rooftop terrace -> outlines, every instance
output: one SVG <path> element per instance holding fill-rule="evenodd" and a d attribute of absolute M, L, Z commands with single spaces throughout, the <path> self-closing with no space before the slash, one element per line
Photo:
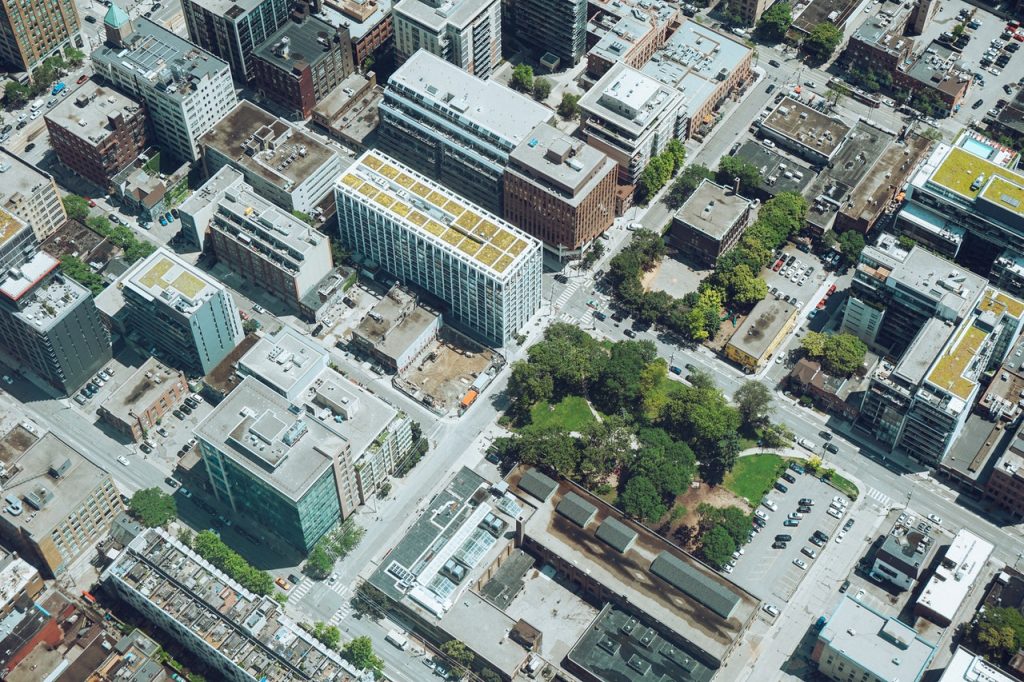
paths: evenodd
<path fill-rule="evenodd" d="M 196 268 L 191 266 L 174 254 L 164 249 L 159 249 L 143 261 L 129 274 L 126 284 L 168 305 L 174 305 L 179 298 L 184 300 L 190 308 L 216 291 L 223 288 L 221 284 Z"/>

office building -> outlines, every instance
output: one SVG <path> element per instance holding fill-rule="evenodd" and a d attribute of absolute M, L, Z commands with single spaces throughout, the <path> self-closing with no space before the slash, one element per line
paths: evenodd
<path fill-rule="evenodd" d="M 253 594 L 161 529 L 152 528 L 135 538 L 100 576 L 104 586 L 191 653 L 202 665 L 227 682 L 250 682 L 260 679 L 277 682 L 373 682 L 373 673 L 357 669 L 285 615 L 282 606 L 270 597 Z"/>
<path fill-rule="evenodd" d="M 501 60 L 501 0 L 400 0 L 392 10 L 393 15 L 396 62 L 400 65 L 420 50 L 424 50 L 481 79 L 488 79 Z"/>
<path fill-rule="evenodd" d="M 183 0 L 182 6 L 189 37 L 200 47 L 227 62 L 234 79 L 244 83 L 253 80 L 256 74 L 255 53 L 279 28 L 289 21 L 290 3 L 286 0 L 243 0 L 239 3 L 232 0 Z"/>
<path fill-rule="evenodd" d="M 104 399 L 98 411 L 99 417 L 115 429 L 135 442 L 141 442 L 149 431 L 155 430 L 161 419 L 179 406 L 189 394 L 189 389 L 184 375 L 179 371 L 166 366 L 150 356 L 131 376 Z"/>
<path fill-rule="evenodd" d="M 360 153 L 368 148 L 375 137 L 379 122 L 379 105 L 383 98 L 382 89 L 378 87 L 375 73 L 371 71 L 364 75 L 357 72 L 350 74 L 312 110 L 312 122 L 318 125 L 331 137 L 339 141 L 348 148 Z"/>
<path fill-rule="evenodd" d="M 211 254 L 248 282 L 274 296 L 309 322 L 318 320 L 322 310 L 341 297 L 343 277 L 334 270 L 329 237 L 267 201 L 244 182 L 242 173 L 229 166 L 224 166 L 178 211 L 184 225 L 206 232 L 208 236 L 200 240 Z"/>
<path fill-rule="evenodd" d="M 227 164 L 244 174 L 245 182 L 258 193 L 288 212 L 299 211 L 311 216 L 319 215 L 318 206 L 330 193 L 334 183 L 345 167 L 342 158 L 332 149 L 309 134 L 243 99 L 200 139 L 207 171 L 211 175 Z"/>
<path fill-rule="evenodd" d="M 420 304 L 412 292 L 395 285 L 371 309 L 352 331 L 351 344 L 362 352 L 374 358 L 379 365 L 393 373 L 403 373 L 438 336 L 442 323 L 441 316 Z"/>
<path fill-rule="evenodd" d="M 683 97 L 678 91 L 623 63 L 616 63 L 605 74 L 579 101 L 582 112 L 581 131 L 588 144 L 605 153 L 619 164 L 619 179 L 626 184 L 635 184 L 651 158 L 662 152 L 671 139 L 685 137 L 688 130 Z"/>
<path fill-rule="evenodd" d="M 383 46 L 390 46 L 393 35 L 392 4 L 391 0 L 322 0 L 318 5 L 318 15 L 333 26 L 344 26 L 348 31 L 352 48 L 354 65 L 363 70 L 368 70 L 367 59 Z"/>
<path fill-rule="evenodd" d="M 411 57 L 392 75 L 379 108 L 380 121 L 378 146 L 385 152 L 493 213 L 502 215 L 503 186 L 504 172 L 510 155 L 521 142 L 529 140 L 530 132 L 541 123 L 551 120 L 552 112 L 529 98 L 493 81 L 476 78 L 426 51 L 420 51 Z"/>
<path fill-rule="evenodd" d="M 763 135 L 785 149 L 794 153 L 815 166 L 826 166 L 837 154 L 849 135 L 852 126 L 829 116 L 791 97 L 786 97 L 763 120 L 756 124 Z"/>
<path fill-rule="evenodd" d="M 129 321 L 127 327 L 143 349 L 194 375 L 205 375 L 238 344 L 243 335 L 238 309 L 230 293 L 224 285 L 165 249 L 161 248 L 132 266 L 115 285 L 120 288 Z"/>
<path fill-rule="evenodd" d="M 561 70 L 569 69 L 577 64 L 586 51 L 588 0 L 524 0 L 514 4 L 514 22 L 518 39 L 533 50 L 539 56 L 543 55 L 546 60 L 553 56 L 558 60 L 550 64 Z"/>
<path fill-rule="evenodd" d="M 510 155 L 504 185 L 504 215 L 508 221 L 544 242 L 545 247 L 561 257 L 576 255 L 613 225 L 615 214 L 617 164 L 606 155 L 544 122 L 534 128 Z"/>
<path fill-rule="evenodd" d="M 37 241 L 43 241 L 66 222 L 67 216 L 53 176 L 6 150 L 0 148 L 0 207 L 29 224 Z"/>
<path fill-rule="evenodd" d="M 94 543 L 106 536 L 116 515 L 123 510 L 122 502 L 109 474 L 52 433 L 47 433 L 27 449 L 15 462 L 6 464 L 4 470 L 4 513 L 0 515 L 0 533 L 8 544 L 48 576 L 57 577 L 64 575 L 73 563 L 91 549 Z"/>
<path fill-rule="evenodd" d="M 943 628 L 949 626 L 979 577 L 994 548 L 992 544 L 975 535 L 967 529 L 961 529 L 956 534 L 932 576 L 918 596 L 914 606 L 914 615 L 926 618 Z"/>
<path fill-rule="evenodd" d="M 595 79 L 602 77 L 612 65 L 620 61 L 633 68 L 639 69 L 650 60 L 654 53 L 663 46 L 670 33 L 678 27 L 682 20 L 680 6 L 663 3 L 655 5 L 627 0 L 590 0 L 588 4 L 587 41 L 587 75 Z"/>
<path fill-rule="evenodd" d="M 0 60 L 12 71 L 30 74 L 49 57 L 58 56 L 68 47 L 78 47 L 82 45 L 80 20 L 74 0 L 55 0 L 39 3 L 19 3 L 12 0 L 5 0 L 0 7 Z"/>
<path fill-rule="evenodd" d="M 916 526 L 910 525 L 912 518 L 902 513 L 876 553 L 870 574 L 873 579 L 887 582 L 904 591 L 912 589 L 927 567 L 936 544 L 935 539 L 930 533 L 928 522 L 921 521 Z"/>
<path fill-rule="evenodd" d="M 338 222 L 342 244 L 360 257 L 371 260 L 406 284 L 420 287 L 447 305 L 446 319 L 488 343 L 499 346 L 510 343 L 541 305 L 542 248 L 540 242 L 497 217 L 482 210 L 446 188 L 381 153 L 368 150 L 340 178 L 337 186 Z"/>
<path fill-rule="evenodd" d="M 818 667 L 818 673 L 831 680 L 842 682 L 861 680 L 868 682 L 920 682 L 937 649 L 935 645 L 921 638 L 914 629 L 895 618 L 884 616 L 850 595 L 844 595 L 836 609 L 819 632 L 811 657 Z"/>
<path fill-rule="evenodd" d="M 333 26 L 315 16 L 299 21 L 288 21 L 255 51 L 254 66 L 255 87 L 269 100 L 282 107 L 287 108 L 292 116 L 305 119 L 311 116 L 313 108 L 354 71 L 351 43 L 346 28 Z"/>
<path fill-rule="evenodd" d="M 705 178 L 674 215 L 669 233 L 669 242 L 682 254 L 696 262 L 713 267 L 719 256 L 735 246 L 749 222 L 753 203 L 733 190 L 721 186 Z"/>
<path fill-rule="evenodd" d="M 110 88 L 101 86 L 92 80 L 77 89 L 73 98 L 64 98 L 44 116 L 52 147 L 63 165 L 105 191 L 109 188 L 115 175 L 129 165 L 147 147 L 146 116 L 144 108 L 136 101 Z"/>
<path fill-rule="evenodd" d="M 999 669 L 980 655 L 975 654 L 962 646 L 958 646 L 955 650 L 951 659 L 936 682 L 1014 682 L 1018 679 Z"/>
<path fill-rule="evenodd" d="M 359 499 L 350 443 L 256 378 L 251 376 L 244 379 L 195 430 L 206 472 L 219 504 L 230 510 L 239 524 L 264 540 L 268 531 L 303 554 L 311 551 L 317 541 L 353 512 Z"/>
<path fill-rule="evenodd" d="M 754 372 L 772 359 L 775 351 L 796 325 L 797 309 L 792 305 L 780 299 L 770 297 L 758 302 L 747 317 L 730 338 L 725 348 L 726 357 L 739 365 L 747 372 Z"/>
<path fill-rule="evenodd" d="M 91 57 L 96 74 L 132 98 L 145 103 L 153 140 L 164 151 L 180 161 L 197 161 L 201 155 L 198 140 L 235 106 L 237 99 L 228 65 L 190 42 L 146 19 L 130 21 L 126 14 L 115 22 L 106 24 L 107 42 L 93 52 Z"/>

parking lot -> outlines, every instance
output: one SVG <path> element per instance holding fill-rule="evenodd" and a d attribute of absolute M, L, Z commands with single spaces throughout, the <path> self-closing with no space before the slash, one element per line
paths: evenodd
<path fill-rule="evenodd" d="M 766 496 L 778 507 L 774 512 L 762 505 L 757 510 L 766 517 L 764 528 L 755 534 L 751 542 L 747 544 L 729 578 L 766 602 L 780 606 L 789 600 L 807 571 L 792 563 L 797 559 L 802 560 L 808 568 L 835 544 L 836 530 L 847 518 L 840 520 L 828 515 L 829 505 L 838 492 L 812 475 L 799 474 L 791 470 L 787 472 L 796 482 L 781 481 L 788 489 L 787 493 L 774 489 Z M 795 526 L 786 526 L 785 522 L 790 513 L 797 513 L 799 499 L 809 498 L 815 502 Z M 829 535 L 829 539 L 820 547 L 809 542 L 817 529 Z M 773 548 L 776 535 L 789 534 L 792 538 L 785 548 Z M 818 557 L 813 559 L 802 552 L 804 548 L 815 551 Z"/>
<path fill-rule="evenodd" d="M 769 294 L 781 298 L 790 297 L 798 309 L 813 308 L 821 297 L 821 289 L 829 275 L 822 262 L 816 255 L 799 251 L 795 246 L 790 245 L 782 251 L 783 264 L 779 266 L 777 260 L 761 273 L 769 288 Z"/>

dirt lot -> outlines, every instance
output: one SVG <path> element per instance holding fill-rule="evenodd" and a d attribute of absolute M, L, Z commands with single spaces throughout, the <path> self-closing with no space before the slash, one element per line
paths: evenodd
<path fill-rule="evenodd" d="M 492 352 L 443 329 L 439 340 L 421 356 L 421 360 L 402 375 L 401 380 L 411 392 L 416 392 L 429 397 L 432 405 L 446 411 L 455 408 L 469 389 L 476 377 L 488 368 L 495 356 Z"/>
<path fill-rule="evenodd" d="M 695 529 L 699 522 L 698 507 L 705 503 L 717 508 L 735 506 L 749 513 L 751 507 L 746 500 L 735 495 L 723 486 L 719 486 L 712 488 L 701 482 L 698 487 L 692 487 L 675 499 L 675 506 L 681 505 L 686 508 L 686 513 L 678 519 L 670 519 L 658 529 L 659 533 L 681 543 L 685 542 L 685 534 L 681 537 L 676 535 L 676 531 L 685 525 Z M 683 544 L 685 548 L 691 551 L 696 548 L 691 544 L 687 545 Z"/>
<path fill-rule="evenodd" d="M 706 340 L 705 345 L 717 353 L 721 352 L 737 328 L 742 325 L 747 316 L 738 313 L 735 318 L 735 325 L 732 318 L 723 321 L 719 327 L 717 334 L 713 338 Z"/>
<path fill-rule="evenodd" d="M 14 461 L 32 445 L 38 440 L 36 436 L 30 433 L 19 425 L 10 430 L 0 441 L 0 461 L 6 464 Z"/>
<path fill-rule="evenodd" d="M 60 229 L 45 240 L 42 244 L 42 249 L 54 257 L 59 258 L 69 255 L 76 255 L 84 262 L 97 262 L 105 265 L 118 251 L 117 247 L 83 224 L 73 221 L 69 221 Z"/>

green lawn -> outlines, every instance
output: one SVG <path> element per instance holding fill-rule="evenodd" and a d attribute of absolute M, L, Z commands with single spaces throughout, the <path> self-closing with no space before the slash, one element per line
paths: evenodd
<path fill-rule="evenodd" d="M 588 403 L 584 398 L 576 396 L 569 396 L 556 405 L 552 410 L 547 402 L 536 403 L 531 410 L 531 423 L 540 426 L 556 425 L 561 426 L 570 431 L 579 431 L 583 426 L 596 421 Z"/>
<path fill-rule="evenodd" d="M 733 468 L 725 478 L 724 486 L 733 493 L 748 500 L 752 506 L 756 507 L 767 492 L 772 486 L 785 466 L 785 462 L 782 457 L 772 454 L 760 454 L 739 458 Z"/>
<path fill-rule="evenodd" d="M 836 488 L 846 495 L 852 500 L 856 500 L 859 496 L 859 490 L 853 482 L 836 473 L 829 478 L 830 483 Z"/>

